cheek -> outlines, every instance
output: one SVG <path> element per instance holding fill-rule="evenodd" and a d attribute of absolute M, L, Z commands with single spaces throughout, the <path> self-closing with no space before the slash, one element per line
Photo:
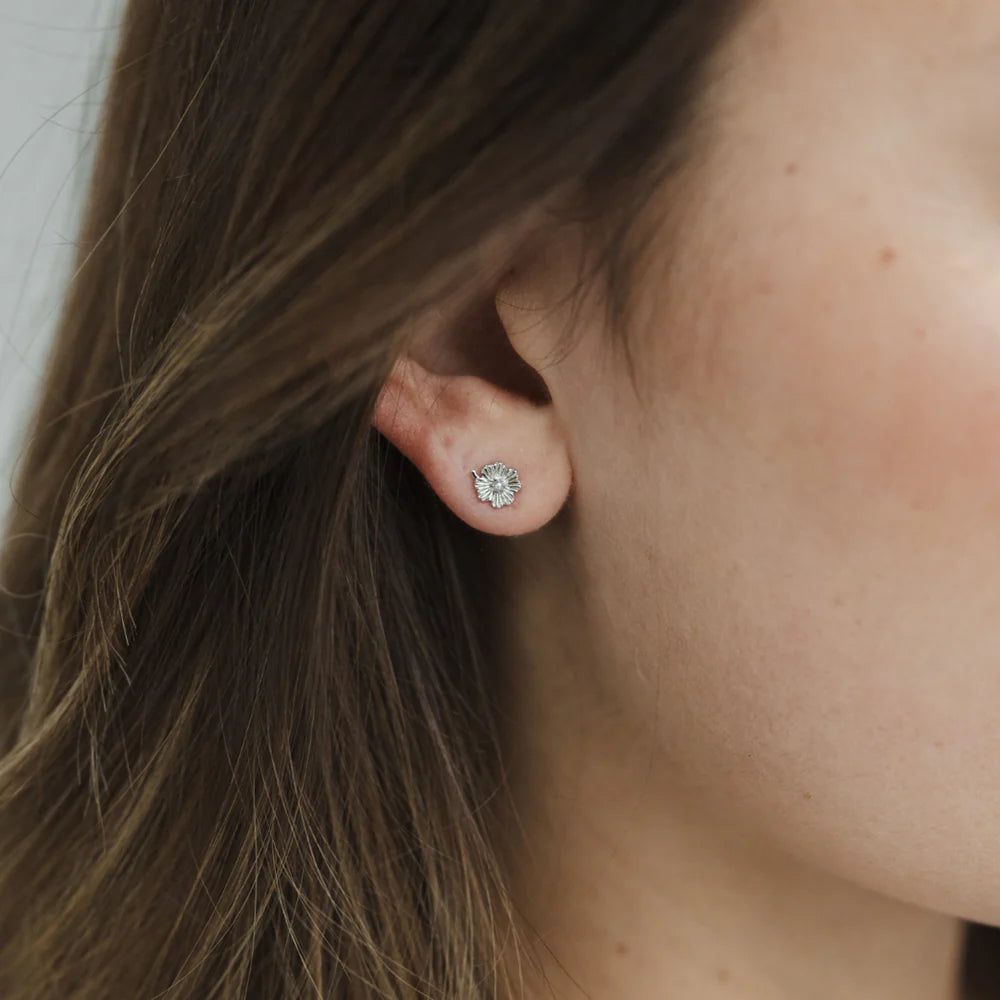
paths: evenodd
<path fill-rule="evenodd" d="M 1000 868 L 992 834 L 1000 822 L 1000 236 L 996 223 L 994 167 L 954 138 L 956 89 L 941 89 L 923 72 L 924 92 L 899 88 L 896 67 L 865 57 L 849 68 L 821 65 L 829 33 L 827 19 L 809 66 L 788 71 L 779 51 L 774 81 L 744 88 L 721 129 L 729 137 L 673 203 L 693 206 L 671 217 L 662 254 L 671 272 L 642 299 L 651 340 L 638 343 L 641 406 L 621 391 L 612 407 L 588 367 L 581 365 L 573 433 L 579 483 L 575 508 L 586 557 L 592 616 L 611 645 L 606 700 L 630 739 L 641 722 L 652 727 L 668 761 L 657 801 L 669 809 L 682 785 L 723 821 L 847 879 L 896 897 L 994 925 L 1000 923 Z M 987 131 L 962 118 L 969 135 Z"/>
<path fill-rule="evenodd" d="M 814 510 L 811 520 L 847 541 L 859 531 L 911 527 L 929 545 L 977 535 L 980 543 L 994 544 L 1000 511 L 1000 332 L 965 314 L 929 319 L 915 315 L 901 283 L 899 305 L 866 310 L 863 302 L 847 315 L 811 317 L 808 309 L 758 317 L 767 325 L 756 339 L 751 336 L 736 349 L 740 359 L 723 370 L 719 387 L 727 403 L 704 412 L 706 426 L 735 433 L 747 448 L 775 469 L 776 486 L 796 494 Z"/>
<path fill-rule="evenodd" d="M 835 229 L 832 222 L 812 255 L 797 244 L 737 262 L 740 279 L 716 295 L 697 335 L 710 349 L 685 389 L 661 395 L 627 459 L 646 487 L 624 517 L 609 507 L 595 518 L 594 549 L 601 549 L 602 599 L 615 619 L 639 622 L 628 640 L 644 647 L 619 653 L 658 668 L 622 679 L 623 695 L 640 714 L 656 704 L 655 725 L 677 759 L 728 817 L 737 816 L 789 850 L 889 894 L 992 922 L 1000 922 L 1000 868 L 980 833 L 1000 822 L 1000 621 L 1000 286 L 986 273 L 948 282 L 931 247 L 914 240 L 887 266 L 876 233 Z"/>

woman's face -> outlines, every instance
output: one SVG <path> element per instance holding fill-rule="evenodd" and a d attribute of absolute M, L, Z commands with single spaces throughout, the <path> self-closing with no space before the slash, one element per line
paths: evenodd
<path fill-rule="evenodd" d="M 586 327 L 574 353 L 546 375 L 571 441 L 576 519 L 589 613 L 613 669 L 600 678 L 606 703 L 627 728 L 652 723 L 667 760 L 713 809 L 798 856 L 881 892 L 983 922 L 1000 923 L 1000 873 L 993 833 L 1000 825 L 1000 208 L 1000 6 L 992 0 L 770 0 L 740 25 L 709 106 L 715 116 L 703 157 L 664 195 L 684 208 L 641 276 L 639 326 L 632 343 L 641 398 L 632 394 L 624 367 L 607 365 L 606 331 Z"/>

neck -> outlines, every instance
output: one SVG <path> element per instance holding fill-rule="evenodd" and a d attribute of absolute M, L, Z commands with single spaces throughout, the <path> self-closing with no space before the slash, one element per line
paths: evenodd
<path fill-rule="evenodd" d="M 544 585 L 556 561 L 536 560 L 513 588 L 503 665 L 510 687 L 505 693 L 511 806 L 506 829 L 517 831 L 508 857 L 517 907 L 537 936 L 537 967 L 526 973 L 524 997 L 651 1000 L 674 995 L 711 1000 L 778 1000 L 864 997 L 868 1000 L 958 1000 L 964 922 L 894 900 L 800 862 L 736 826 L 693 787 L 686 787 L 652 733 L 645 735 L 609 709 L 610 699 L 600 694 L 598 677 L 612 665 L 593 663 L 598 643 L 582 627 L 587 617 L 550 596 L 561 591 Z"/>

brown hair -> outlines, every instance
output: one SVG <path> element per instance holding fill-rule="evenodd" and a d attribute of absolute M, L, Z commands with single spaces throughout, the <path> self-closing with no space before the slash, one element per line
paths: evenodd
<path fill-rule="evenodd" d="M 708 57 L 742 5 L 735 0 L 631 0 L 610 13 L 605 0 L 476 2 L 131 0 L 120 37 L 73 274 L 17 482 L 4 553 L 0 617 L 0 992 L 5 1000 L 164 998 L 489 998 L 515 995 L 523 931 L 508 893 L 489 806 L 504 789 L 486 606 L 474 564 L 491 543 L 447 512 L 415 469 L 369 426 L 374 401 L 411 321 L 444 302 L 454 317 L 488 299 L 490 275 L 557 192 L 573 189 L 601 247 L 614 329 L 628 329 L 626 275 L 641 244 L 635 222 L 642 201 L 681 158 Z"/>

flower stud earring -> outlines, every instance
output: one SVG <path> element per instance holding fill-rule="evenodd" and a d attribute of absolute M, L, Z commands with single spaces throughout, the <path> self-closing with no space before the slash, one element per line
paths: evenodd
<path fill-rule="evenodd" d="M 472 474 L 475 478 L 474 484 L 478 497 L 481 501 L 491 503 L 494 508 L 499 508 L 513 503 L 515 493 L 521 489 L 521 484 L 517 471 L 508 467 L 502 462 L 495 462 L 484 466 L 481 475 L 472 469 Z"/>

